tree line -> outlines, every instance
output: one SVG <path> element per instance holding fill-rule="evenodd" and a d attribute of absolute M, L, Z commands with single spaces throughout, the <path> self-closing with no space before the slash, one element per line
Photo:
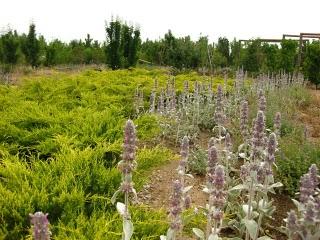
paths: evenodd
<path fill-rule="evenodd" d="M 283 40 L 280 44 L 266 43 L 258 39 L 242 43 L 234 39 L 230 41 L 224 37 L 220 37 L 216 43 L 210 42 L 207 36 L 201 36 L 195 41 L 189 36 L 177 37 L 169 30 L 163 37 L 157 40 L 146 40 L 142 42 L 140 36 L 140 29 L 127 24 L 117 19 L 112 19 L 105 27 L 106 38 L 105 42 L 94 41 L 88 33 L 84 40 L 72 40 L 68 44 L 57 39 L 50 42 L 46 41 L 44 37 L 36 34 L 36 28 L 34 22 L 30 25 L 28 34 L 19 34 L 15 31 L 10 30 L 0 36 L 0 61 L 2 65 L 9 69 L 18 64 L 29 65 L 33 67 L 72 64 L 106 64 L 113 69 L 126 68 L 135 66 L 140 58 L 144 62 L 148 62 L 154 65 L 169 66 L 179 69 L 194 69 L 209 73 L 223 69 L 229 68 L 233 70 L 240 67 L 249 72 L 254 73 L 283 71 L 287 73 L 292 73 L 297 70 L 302 71 L 312 82 L 319 83 L 320 79 L 320 41 L 314 41 L 306 44 L 302 51 L 302 63 L 300 69 L 296 69 L 298 54 L 298 42 L 293 40 Z"/>

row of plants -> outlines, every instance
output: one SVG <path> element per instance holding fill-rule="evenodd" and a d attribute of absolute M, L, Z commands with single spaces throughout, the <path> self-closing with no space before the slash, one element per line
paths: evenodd
<path fill-rule="evenodd" d="M 139 148 L 136 152 L 137 167 L 132 179 L 138 191 L 147 179 L 149 171 L 154 167 L 174 158 L 172 150 L 165 147 L 170 143 L 179 144 L 182 139 L 190 145 L 190 151 L 187 158 L 185 149 L 181 154 L 184 160 L 178 173 L 177 194 L 180 195 L 182 177 L 190 172 L 194 174 L 191 163 L 194 149 L 202 131 L 208 131 L 217 139 L 211 141 L 216 146 L 219 163 L 224 172 L 225 182 L 231 181 L 227 173 L 233 169 L 232 160 L 228 167 L 226 158 L 239 159 L 238 146 L 244 142 L 240 130 L 240 109 L 245 95 L 248 103 L 248 124 L 257 114 L 257 108 L 263 111 L 263 106 L 257 107 L 257 92 L 256 81 L 244 79 L 244 72 L 237 74 L 242 78 L 235 81 L 228 79 L 212 79 L 194 74 L 178 75 L 167 84 L 168 74 L 163 70 L 150 71 L 138 69 L 133 71 L 95 72 L 88 71 L 77 75 L 56 74 L 46 79 L 40 77 L 27 80 L 19 86 L 1 86 L 1 148 L 0 187 L 1 195 L 0 236 L 6 239 L 18 239 L 32 234 L 29 230 L 29 213 L 40 211 L 48 214 L 52 235 L 56 239 L 121 239 L 122 226 L 118 223 L 123 221 L 127 227 L 135 226 L 131 239 L 158 239 L 168 228 L 165 211 L 150 209 L 145 206 L 128 206 L 121 204 L 117 207 L 123 215 L 118 216 L 113 205 L 113 193 L 121 186 L 118 198 L 125 198 L 125 193 L 133 193 L 130 172 L 132 163 L 120 162 L 119 167 L 123 174 L 122 181 L 120 172 L 115 167 L 120 160 L 131 161 L 132 155 L 126 160 L 121 146 L 122 128 L 127 118 L 132 118 L 131 127 L 137 125 L 138 144 Z M 285 190 L 291 189 L 295 193 L 298 189 L 298 181 L 294 184 L 282 180 L 299 178 L 317 158 L 311 150 L 308 156 L 309 162 L 298 168 L 290 168 L 291 172 L 281 166 L 300 166 L 292 156 L 295 152 L 286 150 L 287 139 L 292 139 L 291 149 L 302 143 L 307 145 L 306 141 L 297 141 L 304 132 L 297 128 L 292 119 L 297 106 L 308 105 L 309 96 L 298 80 L 293 84 L 289 83 L 278 89 L 271 84 L 267 84 L 259 99 L 267 98 L 264 112 L 267 128 L 272 129 L 275 112 L 281 110 L 280 149 L 276 154 L 278 169 L 274 176 L 285 184 Z M 157 92 L 159 97 L 162 91 L 153 85 L 171 90 L 165 97 L 164 108 L 169 111 L 157 112 L 157 104 L 152 108 L 148 95 Z M 184 225 L 187 233 L 194 227 L 204 229 L 204 218 L 198 214 Z M 182 106 L 186 101 L 177 101 L 173 111 L 173 94 L 178 99 L 183 94 L 187 95 L 186 82 L 189 86 L 189 103 Z M 232 139 L 233 147 L 228 143 L 228 151 L 223 151 L 217 146 L 224 145 Z M 192 210 L 183 211 L 184 219 L 194 215 Z M 184 131 L 184 121 L 197 131 Z M 140 98 L 139 104 L 131 104 L 128 99 Z M 238 219 L 225 212 L 223 220 L 227 215 L 229 221 Z M 46 219 L 40 214 L 34 214 L 34 224 L 37 218 Z M 197 111 L 198 104 L 206 110 L 202 113 Z M 190 202 L 188 195 L 183 193 L 184 202 Z M 217 224 L 216 233 L 226 226 Z M 208 121 L 201 124 L 202 116 L 207 116 Z M 133 97 L 138 84 L 140 93 Z M 171 132 L 165 132 L 166 126 L 171 128 Z M 226 192 L 226 184 L 219 191 Z M 176 125 L 180 121 L 180 128 L 171 127 Z M 252 219 L 259 222 L 259 215 Z M 164 143 L 157 147 L 159 140 Z M 224 205 L 220 210 L 226 212 Z M 198 132 L 195 136 L 189 132 Z M 157 85 L 152 80 L 157 78 Z M 212 188 L 208 193 L 213 195 Z M 175 221 L 180 220 L 177 214 Z M 308 144 L 312 150 L 316 148 Z M 203 152 L 207 159 L 207 151 Z"/>

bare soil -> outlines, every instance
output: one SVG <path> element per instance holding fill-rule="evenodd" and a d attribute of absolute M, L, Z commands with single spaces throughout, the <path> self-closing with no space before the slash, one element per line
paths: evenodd
<path fill-rule="evenodd" d="M 299 109 L 298 117 L 298 121 L 305 125 L 306 129 L 306 133 L 308 140 L 312 141 L 313 142 L 320 142 L 320 90 L 315 90 L 311 89 L 309 90 L 312 96 L 312 100 L 310 105 L 306 107 Z"/>

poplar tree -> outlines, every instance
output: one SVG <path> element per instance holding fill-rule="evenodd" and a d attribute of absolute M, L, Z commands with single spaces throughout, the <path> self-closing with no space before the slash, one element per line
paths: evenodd
<path fill-rule="evenodd" d="M 27 63 L 31 65 L 33 67 L 37 67 L 39 63 L 39 54 L 40 52 L 39 41 L 36 36 L 35 24 L 33 22 L 29 27 L 29 32 L 26 38 L 24 39 L 23 43 L 22 50 L 26 58 Z"/>

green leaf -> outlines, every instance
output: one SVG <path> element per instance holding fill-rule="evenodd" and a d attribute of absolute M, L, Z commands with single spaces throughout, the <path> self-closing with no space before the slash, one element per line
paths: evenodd
<path fill-rule="evenodd" d="M 118 195 L 121 191 L 119 190 L 117 190 L 113 195 L 111 199 L 111 203 L 114 205 L 117 197 Z"/>
<path fill-rule="evenodd" d="M 243 185 L 244 184 L 240 184 L 236 186 L 228 190 L 230 191 L 228 192 L 232 191 L 236 191 L 240 190 L 247 189 L 247 186 Z"/>
<path fill-rule="evenodd" d="M 245 204 L 241 206 L 243 207 L 242 208 L 245 214 L 248 215 L 249 209 L 249 205 Z"/>
<path fill-rule="evenodd" d="M 245 219 L 243 220 L 247 230 L 248 230 L 249 234 L 252 239 L 254 239 L 256 235 L 258 227 L 258 223 L 257 225 L 256 221 L 252 220 Z"/>
<path fill-rule="evenodd" d="M 126 220 L 125 218 L 123 227 L 124 235 L 124 240 L 130 240 L 133 234 L 133 224 L 130 220 Z"/>
<path fill-rule="evenodd" d="M 202 240 L 206 239 L 205 238 L 205 235 L 203 231 L 202 230 L 197 228 L 193 228 L 192 230 L 196 236 L 200 238 Z"/>
<path fill-rule="evenodd" d="M 263 237 L 260 237 L 256 240 L 274 240 L 268 236 L 261 236 Z"/>
<path fill-rule="evenodd" d="M 218 240 L 219 238 L 217 234 L 210 234 L 208 238 L 208 240 Z"/>
<path fill-rule="evenodd" d="M 276 182 L 278 183 L 275 183 L 269 186 L 269 190 L 270 189 L 281 187 L 284 185 L 280 182 Z"/>
<path fill-rule="evenodd" d="M 187 193 L 190 189 L 192 189 L 193 186 L 188 186 L 183 189 L 183 193 Z"/>
<path fill-rule="evenodd" d="M 125 204 L 121 203 L 122 202 L 117 202 L 116 208 L 117 208 L 118 213 L 122 216 L 124 216 L 125 212 Z"/>

